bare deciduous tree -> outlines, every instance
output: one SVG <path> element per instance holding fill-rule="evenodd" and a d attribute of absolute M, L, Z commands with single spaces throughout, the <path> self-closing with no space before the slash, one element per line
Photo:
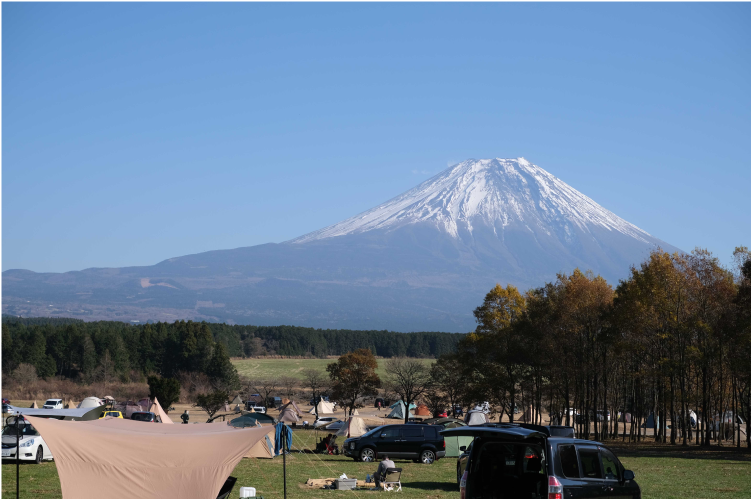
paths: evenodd
<path fill-rule="evenodd" d="M 425 393 L 430 385 L 430 371 L 422 361 L 408 358 L 393 358 L 386 362 L 386 373 L 385 383 L 388 389 L 394 392 L 401 397 L 405 405 L 405 423 L 409 418 L 409 406 Z"/>

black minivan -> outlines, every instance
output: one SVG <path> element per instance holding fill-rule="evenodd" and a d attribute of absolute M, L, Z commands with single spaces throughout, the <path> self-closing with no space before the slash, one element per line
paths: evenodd
<path fill-rule="evenodd" d="M 444 436 L 471 436 L 475 437 L 469 452 L 469 457 L 460 485 L 461 499 L 494 499 L 522 497 L 536 499 L 575 499 L 579 498 L 596 499 L 641 499 L 641 492 L 632 472 L 624 468 L 613 452 L 600 442 L 571 438 L 551 436 L 551 430 L 543 426 L 496 423 L 477 426 L 470 426 L 448 429 L 441 432 Z"/>
<path fill-rule="evenodd" d="M 391 458 L 405 458 L 431 465 L 435 460 L 445 457 L 445 442 L 443 437 L 440 433 L 441 427 L 437 426 L 418 424 L 397 424 L 380 426 L 358 437 L 345 440 L 343 447 L 344 454 L 358 461 L 369 462 L 375 461 L 379 455 L 387 455 Z"/>

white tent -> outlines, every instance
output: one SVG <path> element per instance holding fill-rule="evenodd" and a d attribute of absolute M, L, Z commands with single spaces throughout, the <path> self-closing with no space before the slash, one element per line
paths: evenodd
<path fill-rule="evenodd" d="M 352 411 L 351 416 L 359 416 L 359 411 L 355 408 L 353 412 Z"/>
<path fill-rule="evenodd" d="M 465 422 L 470 426 L 475 425 L 480 425 L 488 422 L 487 415 L 483 412 L 479 410 L 473 410 L 468 412 L 465 418 Z"/>
<path fill-rule="evenodd" d="M 340 437 L 347 438 L 358 437 L 362 435 L 368 431 L 367 427 L 363 419 L 359 417 L 353 416 L 348 419 L 348 420 L 335 434 L 335 436 Z"/>
<path fill-rule="evenodd" d="M 97 407 L 103 405 L 102 401 L 98 397 L 90 396 L 92 397 L 87 397 L 76 407 L 81 408 L 90 408 Z"/>
<path fill-rule="evenodd" d="M 334 414 L 334 403 L 328 402 L 321 400 L 318 405 L 318 415 L 330 414 Z M 309 414 L 315 414 L 316 411 L 314 406 L 309 412 Z"/>

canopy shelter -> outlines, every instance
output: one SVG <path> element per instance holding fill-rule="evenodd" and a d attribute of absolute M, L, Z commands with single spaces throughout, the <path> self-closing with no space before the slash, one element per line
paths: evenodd
<path fill-rule="evenodd" d="M 318 404 L 318 415 L 330 414 L 334 414 L 334 404 L 330 402 L 324 401 L 326 400 L 321 400 Z M 316 414 L 315 406 L 308 412 L 311 414 Z"/>
<path fill-rule="evenodd" d="M 350 416 L 347 421 L 335 434 L 336 437 L 347 438 L 359 437 L 368 431 L 367 427 L 363 419 L 355 416 Z"/>
<path fill-rule="evenodd" d="M 178 425 L 145 424 L 141 422 L 116 418 L 72 423 L 48 419 L 33 418 L 32 423 L 42 436 L 54 455 L 61 485 L 63 499 L 132 499 L 135 490 L 139 499 L 162 499 L 166 497 L 178 497 L 182 499 L 206 499 L 215 498 L 230 473 L 249 450 L 269 433 L 267 428 L 251 428 L 239 430 L 223 425 L 200 424 Z"/>
<path fill-rule="evenodd" d="M 489 422 L 487 415 L 483 411 L 479 410 L 472 410 L 467 412 L 465 419 L 466 424 L 472 426 L 477 425 L 481 425 Z"/>
<path fill-rule="evenodd" d="M 163 409 L 159 403 L 157 398 L 155 396 L 154 400 L 149 408 L 149 412 L 153 412 L 155 414 L 160 417 L 162 423 L 170 424 L 174 424 L 174 423 Z"/>
<path fill-rule="evenodd" d="M 423 404 L 420 404 L 416 409 L 414 413 L 417 416 L 427 416 L 431 415 L 431 414 L 427 406 Z"/>
<path fill-rule="evenodd" d="M 405 419 L 406 406 L 403 401 L 399 400 L 391 406 L 392 410 L 386 417 L 388 418 L 401 419 Z M 414 404 L 410 404 L 410 410 L 415 407 Z M 414 414 L 410 412 L 409 416 L 413 416 Z"/>
<path fill-rule="evenodd" d="M 21 408 L 13 407 L 19 415 L 63 420 L 80 421 L 99 419 L 104 410 L 104 405 L 91 408 L 59 409 L 43 409 Z"/>
<path fill-rule="evenodd" d="M 246 458 L 257 458 L 270 459 L 274 458 L 274 450 L 276 430 L 275 426 L 269 427 L 267 426 L 262 428 L 267 431 L 263 438 L 256 443 L 243 457 Z"/>

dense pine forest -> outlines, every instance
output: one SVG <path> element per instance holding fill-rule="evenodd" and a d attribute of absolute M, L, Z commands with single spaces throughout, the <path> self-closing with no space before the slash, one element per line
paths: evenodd
<path fill-rule="evenodd" d="M 35 367 L 37 375 L 43 378 L 55 376 L 90 379 L 100 376 L 104 363 L 110 363 L 112 373 L 123 382 L 140 379 L 144 376 L 154 373 L 170 378 L 182 372 L 206 372 L 212 361 L 221 364 L 228 357 L 267 356 L 271 355 L 323 357 L 342 354 L 364 347 L 381 357 L 436 357 L 453 351 L 462 334 L 425 332 L 415 333 L 400 333 L 385 331 L 326 330 L 288 326 L 263 327 L 191 322 L 160 323 L 139 325 L 107 321 L 91 322 L 62 318 L 22 318 L 3 316 L 2 368 L 4 373 L 9 374 L 21 364 L 29 364 Z"/>

